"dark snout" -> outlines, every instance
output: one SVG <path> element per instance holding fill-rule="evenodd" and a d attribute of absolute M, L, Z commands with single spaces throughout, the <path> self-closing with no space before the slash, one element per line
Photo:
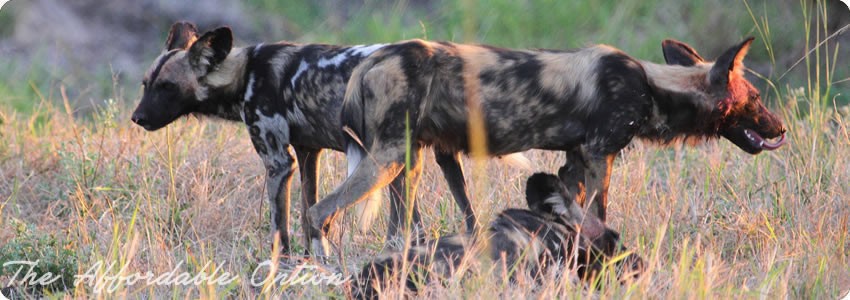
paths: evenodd
<path fill-rule="evenodd" d="M 137 111 L 132 114 L 131 118 L 132 122 L 133 122 L 149 131 L 153 130 L 150 126 L 149 120 L 146 114 L 142 112 Z"/>
<path fill-rule="evenodd" d="M 753 116 L 742 116 L 731 122 L 731 125 L 721 129 L 720 134 L 727 139 L 746 152 L 752 154 L 758 154 L 765 150 L 771 151 L 779 148 L 786 143 L 785 135 L 786 131 L 786 127 L 781 120 L 762 105 L 760 105 Z"/>
<path fill-rule="evenodd" d="M 179 98 L 158 96 L 157 93 L 151 93 L 154 95 L 149 95 L 149 93 L 145 93 L 142 98 L 139 104 L 131 116 L 131 121 L 149 131 L 154 131 L 163 128 L 177 119 L 181 116 L 186 114 L 191 111 L 191 107 L 187 101 Z"/>

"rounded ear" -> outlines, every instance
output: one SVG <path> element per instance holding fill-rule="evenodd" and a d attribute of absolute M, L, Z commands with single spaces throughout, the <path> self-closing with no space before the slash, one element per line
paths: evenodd
<path fill-rule="evenodd" d="M 227 56 L 232 49 L 233 41 L 232 30 L 228 27 L 220 27 L 216 29 L 206 33 L 191 45 L 188 54 L 190 64 L 198 76 L 203 76 L 209 73 L 210 69 L 221 63 Z"/>
<path fill-rule="evenodd" d="M 174 49 L 187 49 L 197 38 L 197 29 L 194 23 L 181 21 L 175 23 L 172 25 L 165 43 L 165 48 L 167 52 Z"/>
<path fill-rule="evenodd" d="M 553 194 L 560 194 L 562 185 L 559 178 L 555 175 L 544 173 L 535 173 L 527 179 L 526 188 L 526 199 L 530 210 L 540 213 L 553 213 L 554 208 L 549 207 L 553 205 L 545 203 L 546 199 L 550 197 Z"/>
<path fill-rule="evenodd" d="M 730 48 L 717 59 L 709 74 L 709 79 L 712 86 L 717 87 L 724 87 L 728 85 L 730 76 L 730 73 L 737 72 L 743 74 L 743 60 L 747 53 L 755 37 L 749 37 L 739 44 Z"/>
<path fill-rule="evenodd" d="M 679 41 L 671 39 L 667 39 L 662 42 L 662 49 L 666 63 L 670 65 L 692 66 L 705 61 L 691 46 Z"/>

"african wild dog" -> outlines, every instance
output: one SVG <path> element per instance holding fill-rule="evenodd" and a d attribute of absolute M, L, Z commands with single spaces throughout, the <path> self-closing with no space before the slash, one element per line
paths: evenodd
<path fill-rule="evenodd" d="M 485 233 L 476 240 L 471 234 L 446 236 L 438 240 L 410 249 L 405 256 L 400 253 L 394 253 L 366 264 L 353 284 L 351 292 L 354 298 L 374 299 L 389 287 L 392 280 L 399 280 L 402 260 L 406 260 L 411 269 L 402 282 L 407 290 L 415 292 L 418 286 L 435 279 L 445 279 L 477 267 L 485 266 L 478 271 L 486 271 L 486 262 L 498 272 L 509 272 L 500 278 L 517 276 L 516 270 L 524 270 L 533 278 L 540 279 L 551 268 L 565 267 L 575 269 L 579 278 L 589 281 L 601 271 L 605 262 L 621 253 L 627 253 L 627 249 L 619 244 L 619 233 L 608 228 L 592 214 L 587 214 L 574 202 L 568 198 L 569 194 L 558 177 L 549 174 L 537 173 L 528 178 L 526 186 L 526 199 L 529 209 L 507 209 L 500 213 Z M 621 281 L 640 276 L 646 263 L 637 255 L 630 253 L 612 264 Z"/>
<path fill-rule="evenodd" d="M 343 125 L 351 128 L 368 154 L 345 181 L 308 212 L 314 226 L 324 232 L 329 229 L 328 222 L 339 211 L 362 199 L 365 192 L 383 186 L 403 169 L 406 151 L 410 151 L 413 165 L 419 163 L 417 156 L 422 146 L 433 145 L 435 152 L 456 153 L 469 151 L 469 107 L 479 105 L 486 130 L 486 147 L 492 156 L 534 149 L 566 151 L 567 163 L 559 171 L 559 176 L 582 206 L 589 199 L 588 207 L 604 222 L 607 192 L 612 165 L 616 154 L 636 137 L 666 143 L 676 139 L 724 137 L 745 151 L 753 154 L 778 148 L 785 142 L 783 123 L 765 108 L 756 89 L 744 77 L 743 59 L 753 39 L 749 38 L 726 51 L 714 62 L 707 62 L 688 45 L 674 40 L 663 41 L 662 48 L 667 65 L 638 60 L 612 47 L 601 45 L 570 51 L 542 50 L 509 50 L 496 47 L 412 40 L 383 47 L 361 63 L 354 72 L 348 86 L 343 106 Z M 407 133 L 413 141 L 411 149 L 404 148 Z M 779 141 L 771 142 L 765 139 L 780 137 Z"/>
<path fill-rule="evenodd" d="M 302 212 L 314 204 L 317 198 L 318 157 L 322 149 L 344 150 L 343 133 L 339 115 L 347 81 L 353 69 L 362 59 L 383 46 L 382 44 L 350 47 L 315 44 L 298 44 L 283 42 L 238 48 L 233 48 L 233 37 L 230 28 L 221 27 L 198 36 L 195 24 L 178 22 L 171 27 L 163 53 L 156 59 L 144 77 L 142 98 L 132 117 L 132 121 L 150 131 L 158 130 L 184 115 L 191 113 L 216 117 L 232 121 L 243 121 L 247 126 L 254 148 L 262 159 L 267 172 L 266 187 L 271 205 L 272 232 L 279 231 L 282 251 L 289 252 L 289 219 L 290 203 L 289 188 L 295 160 L 289 150 L 291 144 L 297 157 L 302 181 Z M 404 202 L 398 192 L 391 192 L 393 214 L 388 234 L 394 235 L 401 221 Z M 327 254 L 327 243 L 307 222 L 308 218 L 302 217 L 305 238 L 312 241 L 313 250 Z M 455 174 L 460 168 L 458 156 L 437 155 L 438 161 L 447 174 Z M 455 193 L 457 203 L 470 221 L 475 219 L 466 193 Z M 451 187 L 463 187 L 463 175 L 457 178 L 448 178 Z M 394 191 L 404 191 L 403 175 L 393 182 Z M 414 208 L 414 223 L 419 221 L 418 210 Z"/>

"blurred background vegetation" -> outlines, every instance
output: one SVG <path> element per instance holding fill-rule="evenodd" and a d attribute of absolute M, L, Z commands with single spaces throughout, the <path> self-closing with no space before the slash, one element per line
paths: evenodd
<path fill-rule="evenodd" d="M 41 101 L 52 101 L 62 85 L 66 88 L 76 113 L 85 117 L 109 99 L 119 99 L 119 105 L 132 106 L 138 95 L 141 75 L 161 49 L 170 24 L 178 20 L 194 21 L 204 30 L 223 25 L 233 26 L 239 45 L 281 40 L 341 44 L 357 44 L 387 42 L 413 38 L 481 43 L 518 48 L 574 48 L 596 43 L 610 44 L 642 59 L 661 61 L 660 41 L 668 37 L 688 42 L 707 58 L 714 58 L 727 47 L 747 36 L 755 36 L 758 40 L 746 62 L 747 66 L 774 84 L 759 81 L 763 90 L 774 86 L 776 93 L 807 85 L 807 64 L 799 60 L 819 41 L 850 23 L 850 10 L 837 0 L 829 0 L 821 7 L 810 0 L 702 0 L 690 1 L 668 0 L 569 1 L 547 0 L 372 0 L 358 1 L 336 0 L 309 1 L 301 0 L 254 0 L 242 1 L 210 0 L 175 3 L 161 0 L 72 1 L 52 0 L 12 0 L 0 12 L 0 104 L 22 113 L 31 113 Z M 836 42 L 850 40 L 850 34 L 842 34 L 824 44 L 818 60 L 830 59 L 835 69 L 828 83 L 836 82 L 824 99 L 845 104 L 850 93 L 850 69 L 844 59 L 850 51 L 846 47 L 834 53 Z M 826 10 L 827 20 L 816 18 L 818 9 Z M 810 63 L 811 69 L 821 64 Z"/>

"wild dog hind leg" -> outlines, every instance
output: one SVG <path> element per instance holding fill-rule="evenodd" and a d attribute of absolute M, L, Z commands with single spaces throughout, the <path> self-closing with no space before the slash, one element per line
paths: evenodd
<path fill-rule="evenodd" d="M 404 149 L 388 148 L 375 149 L 366 155 L 360 162 L 349 177 L 329 195 L 311 207 L 307 214 L 314 229 L 319 230 L 322 236 L 326 236 L 333 220 L 341 211 L 348 208 L 367 197 L 372 192 L 385 187 L 404 170 Z M 323 249 L 323 253 L 313 253 L 327 255 L 329 249 Z M 414 153 L 418 153 L 418 149 L 410 149 Z"/>
<path fill-rule="evenodd" d="M 463 213 L 465 217 L 467 232 L 474 232 L 478 226 L 474 210 L 468 196 L 466 183 L 464 179 L 464 172 L 460 160 L 460 153 L 455 153 L 451 154 L 438 151 L 434 151 L 436 160 L 441 169 L 456 203 Z"/>
<path fill-rule="evenodd" d="M 324 248 L 327 243 L 318 231 L 313 228 L 307 216 L 308 209 L 316 203 L 318 198 L 318 179 L 319 173 L 318 166 L 321 149 L 317 149 L 300 147 L 295 147 L 301 178 L 302 189 L 301 190 L 301 212 L 302 228 L 304 236 L 304 243 L 305 251 L 308 255 L 313 248 Z M 314 241 L 318 242 L 318 245 L 310 245 Z"/>

